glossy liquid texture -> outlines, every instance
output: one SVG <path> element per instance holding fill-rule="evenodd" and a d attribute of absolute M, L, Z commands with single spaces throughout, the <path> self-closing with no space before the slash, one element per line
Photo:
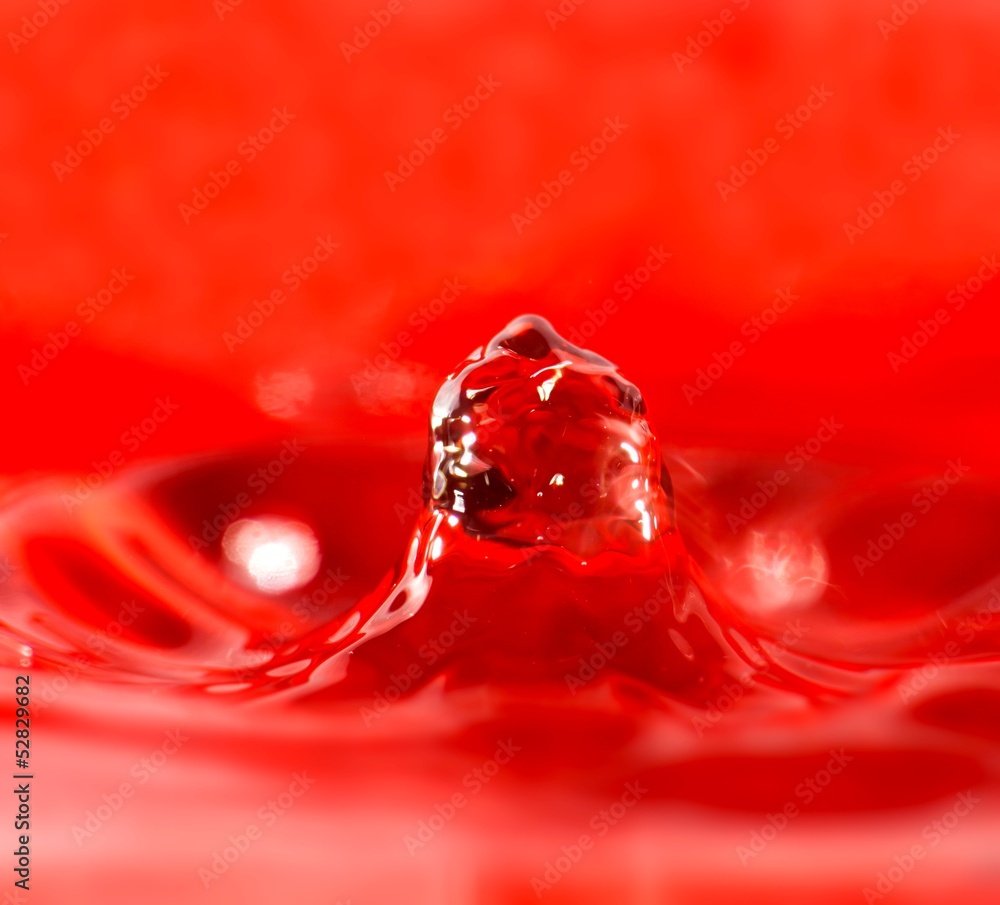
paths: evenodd
<path fill-rule="evenodd" d="M 898 510 L 898 490 L 843 472 L 815 470 L 805 493 L 769 496 L 767 483 L 777 464 L 674 451 L 666 463 L 639 392 L 607 360 L 567 343 L 541 318 L 521 317 L 459 365 L 434 400 L 422 493 L 382 476 L 417 470 L 390 451 L 292 443 L 252 453 L 149 466 L 118 477 L 80 501 L 69 482 L 54 480 L 25 489 L 4 510 L 0 538 L 19 569 L 2 588 L 6 663 L 50 677 L 41 694 L 65 677 L 129 712 L 147 690 L 128 691 L 127 682 L 181 694 L 200 721 L 235 703 L 266 711 L 269 726 L 301 726 L 304 713 L 325 728 L 306 730 L 324 772 L 343 770 L 347 798 L 387 783 L 402 802 L 415 788 L 400 788 L 384 745 L 404 740 L 419 760 L 424 789 L 449 788 L 449 760 L 488 758 L 501 737 L 528 749 L 512 761 L 507 779 L 521 796 L 537 782 L 584 814 L 588 795 L 613 796 L 630 779 L 647 784 L 649 803 L 685 802 L 722 811 L 780 811 L 796 783 L 823 770 L 833 749 L 853 751 L 859 762 L 835 794 L 815 795 L 814 813 L 906 808 L 997 783 L 992 743 L 1000 740 L 998 603 L 991 573 L 963 574 L 943 610 L 924 607 L 917 588 L 899 584 L 891 596 L 855 568 L 869 535 L 855 525 L 857 512 Z M 926 544 L 997 490 L 963 477 L 928 509 L 912 538 Z M 768 512 L 731 531 L 753 481 L 732 480 L 739 469 L 756 469 Z M 253 476 L 270 489 L 258 499 Z M 932 490 L 938 475 L 914 483 Z"/>

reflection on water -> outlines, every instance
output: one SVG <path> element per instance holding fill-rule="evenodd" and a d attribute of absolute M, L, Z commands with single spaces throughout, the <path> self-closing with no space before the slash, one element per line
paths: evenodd
<path fill-rule="evenodd" d="M 995 561 L 984 554 L 990 533 L 972 530 L 1000 498 L 1000 487 L 985 478 L 965 477 L 868 570 L 853 563 L 913 492 L 914 479 L 813 464 L 736 531 L 726 519 L 756 482 L 781 462 L 730 451 L 660 451 L 638 390 L 604 360 L 566 344 L 541 320 L 520 319 L 461 365 L 435 400 L 422 495 L 418 459 L 396 448 L 298 438 L 278 446 L 124 468 L 71 511 L 62 502 L 73 478 L 47 478 L 23 489 L 0 509 L 0 554 L 12 564 L 0 586 L 0 657 L 11 668 L 33 667 L 35 703 L 55 737 L 72 746 L 98 801 L 122 781 L 110 764 L 161 743 L 149 729 L 170 721 L 197 738 L 175 757 L 180 785 L 153 787 L 131 811 L 166 834 L 203 807 L 188 792 L 210 786 L 220 802 L 208 826 L 232 826 L 236 839 L 247 830 L 245 807 L 289 787 L 289 763 L 322 780 L 295 808 L 310 877 L 323 873 L 328 850 L 351 853 L 336 864 L 336 881 L 363 890 L 408 887 L 411 854 L 401 845 L 505 744 L 519 751 L 462 814 L 464 841 L 421 841 L 420 882 L 437 863 L 448 890 L 424 901 L 455 901 L 452 886 L 487 876 L 511 895 L 491 899 L 468 886 L 467 901 L 517 901 L 533 875 L 579 835 L 579 827 L 636 781 L 647 791 L 615 843 L 589 863 L 616 877 L 618 893 L 565 879 L 576 903 L 618 897 L 625 863 L 660 879 L 664 851 L 681 860 L 670 872 L 737 881 L 732 860 L 706 868 L 705 852 L 753 845 L 750 834 L 791 802 L 809 815 L 838 814 L 804 857 L 837 849 L 864 864 L 863 826 L 882 820 L 878 845 L 908 837 L 907 809 L 998 785 L 995 745 L 1000 714 L 1000 628 Z M 304 381 L 283 379 L 262 389 L 261 406 L 280 419 L 308 400 Z M 206 832 L 188 866 L 188 880 L 228 843 Z M 524 809 L 544 798 L 553 810 L 525 840 Z M 106 835 L 122 853 L 135 849 L 124 816 Z M 243 896 L 233 868 L 215 887 L 222 902 Z M 791 848 L 768 855 L 788 873 L 799 862 Z M 843 780 L 824 773 L 834 751 L 844 752 Z M 92 751 L 80 745 L 80 719 L 101 739 Z M 826 776 L 806 807 L 794 790 Z M 294 856 L 275 836 L 271 850 L 275 866 Z M 469 879 L 454 879 L 456 862 L 467 865 Z"/>
<path fill-rule="evenodd" d="M 271 518 L 242 519 L 228 526 L 222 538 L 222 546 L 225 556 L 240 578 L 266 593 L 281 594 L 303 587 L 317 575 L 321 559 L 318 542 L 312 530 L 301 522 Z"/>

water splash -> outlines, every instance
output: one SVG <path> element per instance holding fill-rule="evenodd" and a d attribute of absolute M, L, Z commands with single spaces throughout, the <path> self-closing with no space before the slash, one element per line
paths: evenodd
<path fill-rule="evenodd" d="M 870 599 L 861 583 L 847 589 L 838 560 L 832 498 L 860 499 L 850 475 L 826 474 L 805 487 L 815 494 L 778 500 L 740 536 L 716 528 L 731 500 L 724 486 L 736 460 L 674 453 L 682 517 L 674 517 L 674 488 L 639 390 L 602 357 L 564 341 L 541 317 L 520 317 L 467 358 L 443 384 L 433 403 L 422 496 L 410 507 L 408 524 L 385 517 L 408 496 L 398 454 L 345 446 L 313 448 L 300 457 L 285 450 L 185 460 L 132 469 L 70 507 L 66 482 L 53 478 L 24 489 L 0 512 L 0 543 L 20 567 L 2 586 L 4 651 L 10 664 L 37 663 L 89 680 L 140 681 L 259 697 L 281 691 L 346 702 L 476 688 L 525 689 L 556 699 L 595 700 L 604 694 L 708 707 L 735 681 L 758 694 L 775 687 L 816 698 L 901 681 L 905 669 L 924 662 L 965 620 L 987 613 L 954 661 L 991 661 L 999 649 L 987 583 L 956 596 L 948 620 L 926 612 L 903 623 L 854 617 Z M 864 642 L 840 643 L 858 630 Z"/>

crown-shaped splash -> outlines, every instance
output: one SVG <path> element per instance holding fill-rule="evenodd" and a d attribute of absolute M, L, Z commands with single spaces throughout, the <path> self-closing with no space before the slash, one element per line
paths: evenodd
<path fill-rule="evenodd" d="M 610 361 L 566 341 L 540 316 L 521 316 L 510 323 L 485 346 L 478 349 L 441 385 L 431 414 L 431 442 L 427 466 L 428 494 L 432 506 L 457 518 L 469 533 L 521 545 L 554 545 L 584 557 L 600 550 L 630 551 L 643 544 L 656 541 L 673 526 L 669 478 L 661 463 L 658 443 L 645 418 L 645 405 L 638 389 L 622 377 Z"/>

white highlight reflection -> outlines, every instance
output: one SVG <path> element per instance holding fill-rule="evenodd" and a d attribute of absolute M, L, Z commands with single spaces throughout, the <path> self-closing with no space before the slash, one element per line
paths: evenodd
<path fill-rule="evenodd" d="M 792 605 L 800 606 L 812 604 L 822 595 L 828 584 L 829 566 L 826 554 L 817 542 L 791 530 L 778 530 L 770 533 L 754 531 L 750 534 L 744 562 L 739 569 L 742 580 L 739 587 L 746 590 L 752 599 L 745 602 L 757 609 L 777 608 Z"/>
<path fill-rule="evenodd" d="M 257 519 L 243 519 L 232 524 L 225 532 L 222 543 L 225 556 L 237 569 L 242 577 L 259 590 L 274 594 L 281 594 L 304 586 L 318 573 L 321 558 L 318 541 L 312 529 L 300 522 L 272 517 Z"/>
<path fill-rule="evenodd" d="M 302 368 L 295 371 L 278 371 L 268 375 L 258 374 L 255 380 L 257 404 L 262 411 L 274 418 L 285 420 L 297 417 L 311 402 L 316 388 L 310 375 Z"/>

